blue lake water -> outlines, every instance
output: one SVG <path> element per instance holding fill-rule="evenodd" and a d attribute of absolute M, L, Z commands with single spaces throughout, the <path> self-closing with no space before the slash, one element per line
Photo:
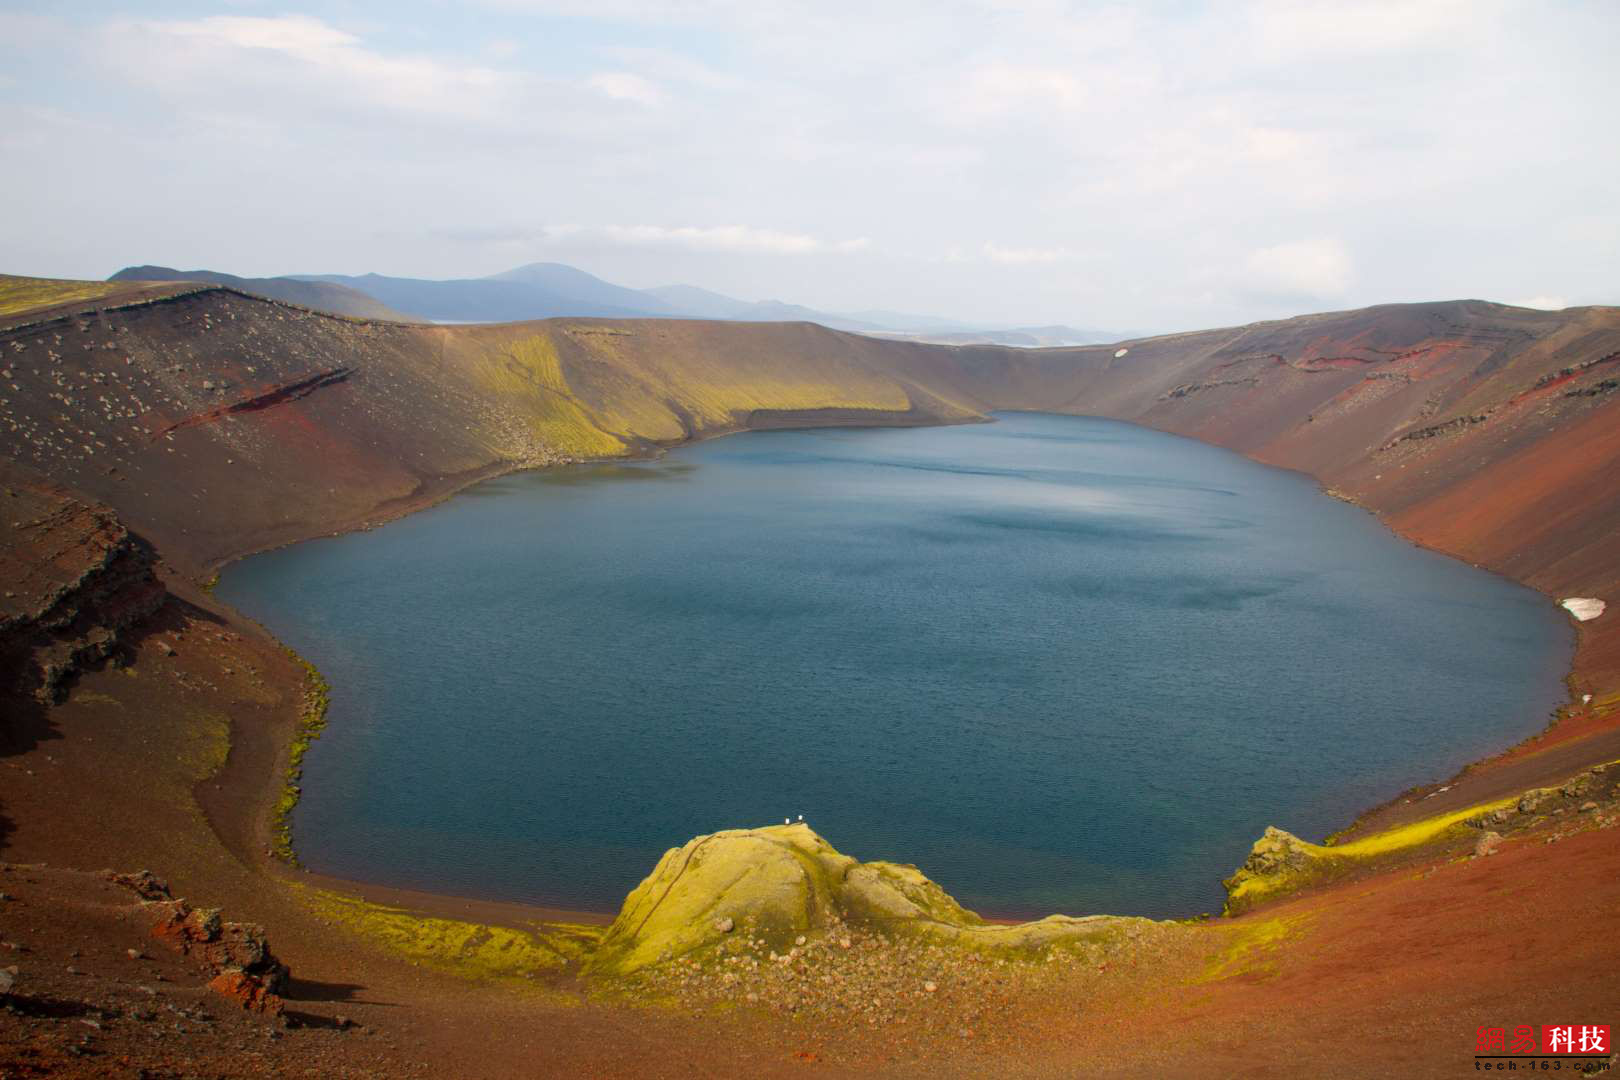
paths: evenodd
<path fill-rule="evenodd" d="M 1539 729 L 1558 700 L 1573 638 L 1566 619 L 1541 595 L 1399 540 L 1363 511 L 1320 494 L 1310 480 L 1191 441 L 1108 420 L 1010 413 L 994 424 L 926 429 L 752 433 L 682 449 L 659 461 L 506 476 L 385 528 L 266 553 L 229 568 L 218 591 L 316 664 L 334 686 L 327 733 L 308 754 L 294 837 L 302 860 L 324 873 L 466 895 L 613 911 L 664 850 L 700 833 L 803 816 L 834 845 L 855 857 L 913 862 L 969 906 L 1001 916 L 1051 912 L 1185 915 L 1220 908 L 1221 885 L 1268 823 L 1318 839 L 1369 806 Z"/>

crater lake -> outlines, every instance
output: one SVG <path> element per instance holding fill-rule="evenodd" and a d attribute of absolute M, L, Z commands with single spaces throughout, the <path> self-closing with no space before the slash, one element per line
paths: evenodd
<path fill-rule="evenodd" d="M 1370 806 L 1538 731 L 1560 701 L 1574 633 L 1547 597 L 1397 538 L 1367 512 L 1322 494 L 1310 479 L 1195 442 L 1112 420 L 1004 413 L 992 425 L 757 432 L 681 448 L 656 461 L 575 466 L 504 476 L 386 527 L 264 553 L 227 568 L 217 591 L 315 664 L 333 687 L 327 729 L 306 757 L 293 838 L 303 863 L 330 875 L 469 896 L 612 912 L 666 850 L 702 833 L 803 818 L 837 848 L 859 858 L 912 862 L 967 906 L 993 916 L 1106 913 L 1183 916 L 1220 909 L 1221 885 L 1269 823 L 1317 840 Z"/>

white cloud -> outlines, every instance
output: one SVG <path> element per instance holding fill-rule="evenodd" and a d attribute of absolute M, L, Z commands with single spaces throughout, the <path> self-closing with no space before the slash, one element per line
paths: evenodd
<path fill-rule="evenodd" d="M 0 40 L 14 47 L 37 49 L 48 47 L 64 35 L 71 32 L 70 25 L 63 16 L 48 16 L 30 13 L 0 11 Z"/>
<path fill-rule="evenodd" d="M 707 227 L 687 226 L 672 227 L 652 225 L 591 225 L 565 224 L 544 227 L 537 232 L 542 241 L 594 244 L 639 248 L 666 248 L 700 252 L 782 255 L 797 255 L 827 253 L 852 253 L 864 250 L 870 245 L 865 237 L 830 242 L 808 234 L 736 225 Z"/>
<path fill-rule="evenodd" d="M 1454 47 L 1459 35 L 1495 13 L 1484 9 L 1499 6 L 1490 0 L 1258 0 L 1247 12 L 1260 46 L 1292 57 L 1305 53 L 1371 54 L 1401 52 L 1420 47 L 1439 49 Z"/>
<path fill-rule="evenodd" d="M 1282 244 L 1255 250 L 1245 259 L 1246 285 L 1261 291 L 1323 298 L 1341 294 L 1349 288 L 1352 276 L 1351 259 L 1341 243 L 1333 239 L 1317 238 Z"/>
<path fill-rule="evenodd" d="M 984 65 L 969 73 L 960 100 L 960 108 L 970 116 L 993 116 L 1014 110 L 1075 109 L 1091 103 L 1085 82 L 1075 73 L 1057 68 L 1005 63 Z"/>
<path fill-rule="evenodd" d="M 471 118 L 497 115 L 516 82 L 514 76 L 481 64 L 454 63 L 426 55 L 384 52 L 367 47 L 359 37 L 308 15 L 212 16 L 194 20 L 118 20 L 107 25 L 100 41 L 107 59 L 137 81 L 195 95 L 199 85 L 208 85 L 211 95 L 247 92 L 251 96 L 271 87 L 291 98 L 304 94 L 347 105 L 362 104 L 410 113 Z"/>
<path fill-rule="evenodd" d="M 337 0 L 241 0 L 211 17 L 125 3 L 126 19 L 103 15 L 104 5 L 32 4 L 49 18 L 0 13 L 0 144 L 36 148 L 0 176 L 0 198 L 35 209 L 3 230 L 18 252 L 95 251 L 87 266 L 39 266 L 69 274 L 146 260 L 268 271 L 374 270 L 433 277 L 489 272 L 491 260 L 538 248 L 617 280 L 685 280 L 731 292 L 770 294 L 831 309 L 877 306 L 958 313 L 989 322 L 1094 322 L 1143 328 L 1234 323 L 1286 312 L 1421 296 L 1535 296 L 1601 301 L 1595 282 L 1616 282 L 1620 212 L 1603 183 L 1620 169 L 1620 142 L 1600 139 L 1620 78 L 1603 48 L 1617 26 L 1614 5 L 1572 0 L 1274 0 L 1136 5 L 1107 0 L 892 0 L 470 0 L 404 0 L 384 11 Z M 552 230 L 502 228 L 536 216 L 581 224 Z M 69 242 L 49 223 L 72 218 L 83 225 Z M 1502 147 L 1536 146 L 1535 168 Z M 454 238 L 475 225 L 505 239 Z"/>
<path fill-rule="evenodd" d="M 1005 247 L 989 241 L 983 248 L 984 256 L 992 262 L 1007 265 L 1048 264 L 1072 260 L 1079 257 L 1079 253 L 1071 249 L 1063 247 L 1047 248 Z"/>
<path fill-rule="evenodd" d="M 298 15 L 286 15 L 276 17 L 214 16 L 193 21 L 155 22 L 146 25 L 176 36 L 202 39 L 218 44 L 243 48 L 254 48 L 287 53 L 313 63 L 353 63 L 352 49 L 360 39 L 314 18 Z"/>
<path fill-rule="evenodd" d="M 1569 306 L 1568 300 L 1561 296 L 1539 295 L 1523 299 L 1508 301 L 1509 305 L 1521 307 L 1552 311 L 1561 310 Z"/>
<path fill-rule="evenodd" d="M 661 106 L 664 102 L 664 96 L 657 86 L 648 80 L 631 72 L 602 72 L 592 75 L 587 81 L 587 85 L 610 98 L 653 107 Z"/>
<path fill-rule="evenodd" d="M 732 74 L 718 70 L 691 57 L 669 49 L 641 47 L 614 47 L 603 50 L 603 54 L 624 67 L 652 79 L 686 84 L 710 90 L 734 89 L 742 85 L 742 80 Z"/>

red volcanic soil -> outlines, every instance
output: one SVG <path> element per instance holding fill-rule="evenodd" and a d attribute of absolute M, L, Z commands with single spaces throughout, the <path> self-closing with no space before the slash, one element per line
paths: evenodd
<path fill-rule="evenodd" d="M 1496 854 L 1394 873 L 1291 901 L 1231 921 L 1238 930 L 1276 924 L 1288 935 L 1277 944 L 1257 946 L 1231 960 L 1229 977 L 1164 990 L 1149 1001 L 1120 1008 L 1103 1001 L 1048 1009 L 1044 1030 L 1052 1042 L 1044 1057 L 1056 1074 L 1112 1076 L 1460 1076 L 1474 1071 L 1477 1028 L 1560 1023 L 1617 1024 L 1616 974 L 1620 954 L 1620 830 L 1584 822 L 1544 829 L 1505 844 Z"/>
<path fill-rule="evenodd" d="M 133 287 L 0 320 L 0 858 L 0 969 L 19 968 L 0 1015 L 0 1075 L 805 1075 L 1279 1075 L 1470 1070 L 1478 1025 L 1613 1023 L 1620 854 L 1612 802 L 1514 834 L 1498 854 L 1470 860 L 1444 850 L 1366 880 L 1338 883 L 1088 969 L 998 970 L 965 1001 L 946 989 L 884 1027 L 819 1025 L 750 1007 L 698 1013 L 613 998 L 569 975 L 545 975 L 524 986 L 478 982 L 382 948 L 302 901 L 306 887 L 339 888 L 271 860 L 269 822 L 304 699 L 304 672 L 266 633 L 208 596 L 199 583 L 220 563 L 257 549 L 387 520 L 499 472 L 578 458 L 605 444 L 631 454 L 722 432 L 782 424 L 964 422 L 996 409 L 1040 409 L 1129 419 L 1307 472 L 1415 541 L 1511 576 L 1549 595 L 1607 598 L 1611 610 L 1580 627 L 1570 703 L 1543 737 L 1367 815 L 1361 831 L 1520 792 L 1620 756 L 1620 400 L 1608 361 L 1620 350 L 1620 310 L 1537 312 L 1477 302 L 1391 306 L 1080 349 L 1022 350 L 880 341 L 809 326 L 564 320 L 496 327 L 429 327 L 335 318 L 217 288 Z M 204 947 L 173 953 L 151 937 L 142 897 L 95 872 L 152 869 L 195 908 L 222 907 L 225 921 L 260 925 L 292 978 L 275 993 L 296 1027 L 240 1005 L 263 996 L 212 966 Z M 364 889 L 415 913 L 514 928 L 558 913 Z M 880 947 L 870 961 L 881 988 L 906 975 Z"/>

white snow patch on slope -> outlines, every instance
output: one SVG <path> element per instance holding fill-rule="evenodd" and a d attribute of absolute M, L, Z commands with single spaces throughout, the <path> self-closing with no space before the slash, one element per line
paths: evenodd
<path fill-rule="evenodd" d="M 1576 619 L 1580 621 L 1586 621 L 1600 617 L 1606 608 L 1606 602 L 1600 599 L 1592 598 L 1573 597 L 1562 600 L 1560 604 Z"/>

